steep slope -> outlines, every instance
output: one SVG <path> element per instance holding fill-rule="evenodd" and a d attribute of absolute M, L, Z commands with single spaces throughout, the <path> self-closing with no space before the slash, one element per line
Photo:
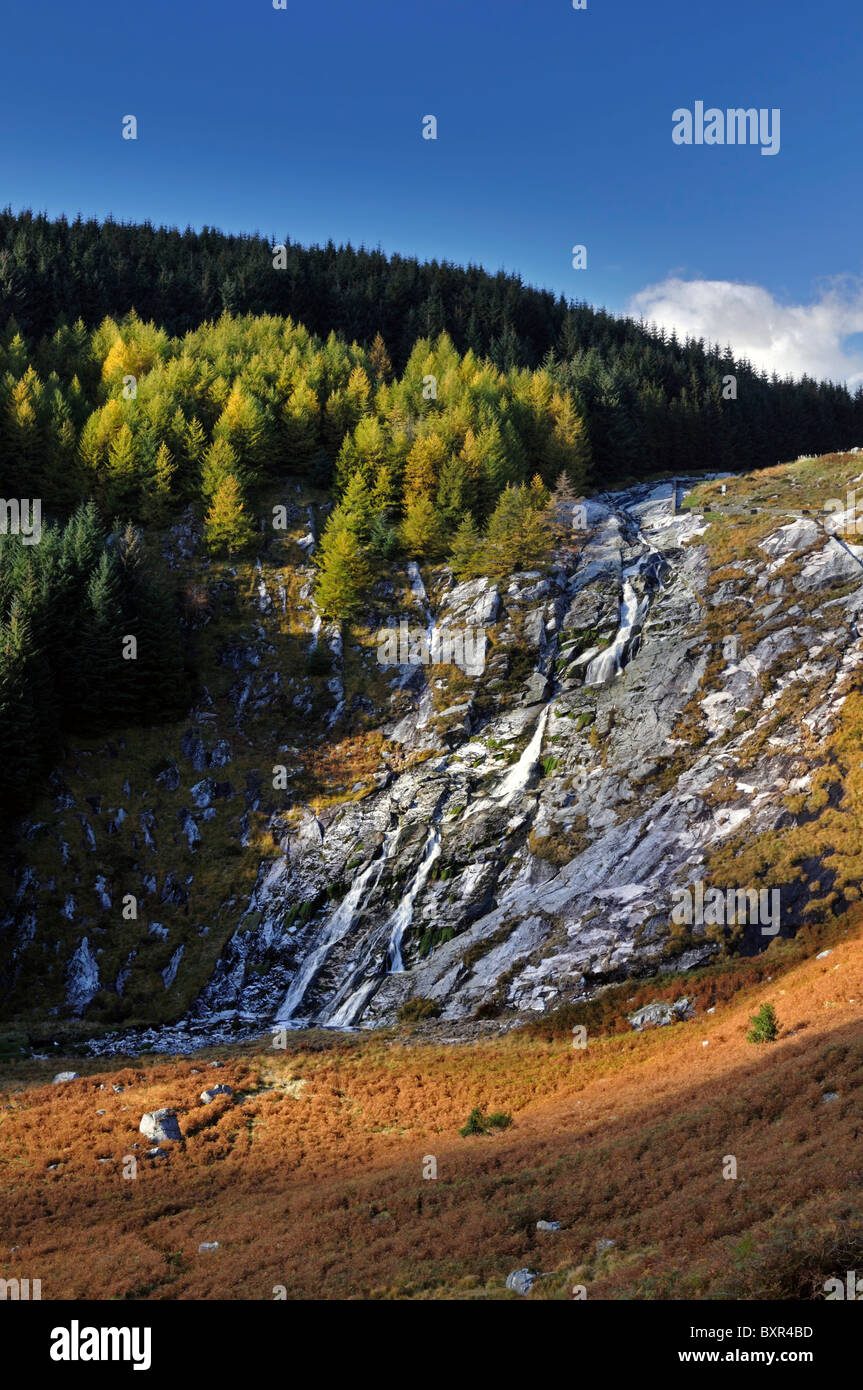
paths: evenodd
<path fill-rule="evenodd" d="M 750 953 L 842 911 L 860 895 L 856 675 L 863 653 L 856 626 L 863 595 L 858 549 L 824 530 L 825 504 L 856 480 L 859 458 L 853 455 L 795 463 L 746 478 L 668 482 L 595 497 L 574 514 L 571 540 L 547 571 L 457 585 L 448 571 L 395 570 L 379 579 L 365 620 L 349 633 L 322 626 L 312 604 L 310 556 L 321 499 L 297 495 L 292 533 L 268 546 L 257 570 L 203 570 L 191 527 L 173 533 L 171 557 L 201 587 L 205 696 L 184 727 L 73 753 L 18 845 L 17 905 L 4 921 L 4 969 L 11 986 L 10 1025 L 82 1038 L 113 1020 L 136 1030 L 93 1040 L 96 1050 L 178 1050 L 279 1025 L 369 1026 L 393 1021 L 405 1007 L 466 1028 L 479 1018 L 505 1027 L 560 1006 L 583 1003 L 624 977 L 696 969 L 734 949 Z M 675 922 L 680 888 L 780 892 L 775 921 Z M 478 649 L 445 664 L 412 664 L 381 641 L 380 630 L 405 619 L 413 646 L 469 632 Z M 123 915 L 129 893 L 137 898 L 137 917 Z"/>

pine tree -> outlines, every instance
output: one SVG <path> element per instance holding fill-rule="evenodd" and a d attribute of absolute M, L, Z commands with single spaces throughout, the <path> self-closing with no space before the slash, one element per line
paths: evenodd
<path fill-rule="evenodd" d="M 0 772 L 4 794 L 0 799 L 0 818 L 11 818 L 20 813 L 42 768 L 45 748 L 33 699 L 32 671 L 34 652 L 31 632 L 18 604 L 14 601 L 8 622 L 0 624 Z"/>
<path fill-rule="evenodd" d="M 433 559 L 438 557 L 443 553 L 445 545 L 445 533 L 443 523 L 430 498 L 423 494 L 408 503 L 405 516 L 399 529 L 399 539 L 404 550 L 413 557 Z"/>
<path fill-rule="evenodd" d="M 409 452 L 405 468 L 404 483 L 404 494 L 407 505 L 421 496 L 433 496 L 437 488 L 439 478 L 447 458 L 446 448 L 438 433 L 433 432 L 418 437 Z"/>
<path fill-rule="evenodd" d="M 482 544 L 476 524 L 471 515 L 466 515 L 457 528 L 448 562 L 456 578 L 460 580 L 471 578 L 482 572 Z"/>
<path fill-rule="evenodd" d="M 217 437 L 205 452 L 201 474 L 201 491 L 205 499 L 213 499 L 227 478 L 231 477 L 236 481 L 238 488 L 242 488 L 245 482 L 245 477 L 233 448 L 224 437 Z"/>
<path fill-rule="evenodd" d="M 588 480 L 590 465 L 590 448 L 583 420 L 578 414 L 569 393 L 555 392 L 551 400 L 551 410 L 553 425 L 542 452 L 542 471 L 544 479 L 550 484 L 560 477 L 561 472 L 565 472 L 572 486 L 579 492 L 583 492 Z"/>
<path fill-rule="evenodd" d="M 379 331 L 375 335 L 369 354 L 370 363 L 379 381 L 388 382 L 392 375 L 392 365 L 383 339 Z"/>
<path fill-rule="evenodd" d="M 141 506 L 141 513 L 144 520 L 158 526 L 164 524 L 170 514 L 172 501 L 171 492 L 172 481 L 176 472 L 176 466 L 164 441 L 159 445 L 155 458 L 153 468 Z"/>
<path fill-rule="evenodd" d="M 109 512 L 134 510 L 142 482 L 140 453 L 135 438 L 129 425 L 125 422 L 112 439 L 108 449 L 107 474 L 104 492 L 104 505 Z"/>
<path fill-rule="evenodd" d="M 86 729 L 97 730 L 103 721 L 113 722 L 128 713 L 128 677 L 127 664 L 123 657 L 123 629 L 120 579 L 116 560 L 107 550 L 102 553 L 88 585 L 82 627 L 82 654 L 86 661 L 87 681 L 78 701 L 77 720 Z"/>
<path fill-rule="evenodd" d="M 316 459 L 320 445 L 320 405 L 317 394 L 307 382 L 301 380 L 292 391 L 289 400 L 282 413 L 282 435 L 287 464 L 293 469 L 306 472 Z"/>
<path fill-rule="evenodd" d="M 362 472 L 358 470 L 349 479 L 343 496 L 331 517 L 331 521 L 335 529 L 343 528 L 349 530 L 361 546 L 367 541 L 373 516 L 372 501 Z"/>
<path fill-rule="evenodd" d="M 437 490 L 436 501 L 437 509 L 449 533 L 458 526 L 461 518 L 470 512 L 470 504 L 465 467 L 461 457 L 450 456 L 443 465 Z"/>
<path fill-rule="evenodd" d="M 484 556 L 490 573 L 507 574 L 520 570 L 533 568 L 545 562 L 550 551 L 552 538 L 546 518 L 548 495 L 539 479 L 534 479 L 531 485 L 508 485 L 501 495 L 487 529 L 484 546 Z"/>
<path fill-rule="evenodd" d="M 205 517 L 204 534 L 205 543 L 212 554 L 226 553 L 229 558 L 245 549 L 251 543 L 254 533 L 246 513 L 239 485 L 235 477 L 230 474 L 221 481 L 216 490 L 210 507 Z"/>
<path fill-rule="evenodd" d="M 315 596 L 318 607 L 325 618 L 341 621 L 349 620 L 360 606 L 363 590 L 368 582 L 369 574 L 362 547 L 354 532 L 332 516 L 324 531 L 316 560 L 319 570 Z"/>

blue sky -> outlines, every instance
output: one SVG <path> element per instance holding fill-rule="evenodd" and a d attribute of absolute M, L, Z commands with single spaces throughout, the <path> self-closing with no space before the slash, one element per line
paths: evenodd
<path fill-rule="evenodd" d="M 265 232 L 306 242 L 329 239 L 519 271 L 526 280 L 619 311 L 636 309 L 768 356 L 778 364 L 834 376 L 863 374 L 863 348 L 846 335 L 863 333 L 860 61 L 863 15 L 859 0 L 687 0 L 589 0 L 583 12 L 566 0 L 289 0 L 283 12 L 266 0 L 149 0 L 146 6 L 119 6 L 99 0 L 77 7 L 51 0 L 36 7 L 12 6 L 4 18 L 4 81 L 0 90 L 0 199 L 18 208 Z M 780 108 L 781 152 L 768 158 L 756 147 L 680 147 L 671 142 L 672 111 L 699 101 L 719 107 Z M 138 141 L 120 139 L 125 114 L 139 118 Z M 588 269 L 571 268 L 573 244 L 587 245 Z M 421 139 L 422 117 L 438 117 L 438 140 Z"/>

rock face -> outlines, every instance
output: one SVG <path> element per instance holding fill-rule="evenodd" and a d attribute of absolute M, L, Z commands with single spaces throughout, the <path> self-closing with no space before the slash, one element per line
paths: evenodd
<path fill-rule="evenodd" d="M 146 1138 L 160 1144 L 164 1142 L 180 1140 L 182 1138 L 176 1114 L 172 1109 L 165 1108 L 144 1114 L 140 1123 L 139 1130 Z"/>
<path fill-rule="evenodd" d="M 194 912 L 194 871 L 208 853 L 209 817 L 239 802 L 236 850 L 251 855 L 249 814 L 263 815 L 272 852 L 260 862 L 252 893 L 238 894 L 214 969 L 179 1024 L 93 1040 L 94 1053 L 137 1047 L 182 1051 L 277 1027 L 367 1027 L 391 1022 L 411 1003 L 452 1025 L 494 1018 L 504 1026 L 582 1000 L 623 979 L 704 966 L 720 949 L 717 933 L 696 920 L 675 937 L 671 919 L 678 893 L 708 877 L 710 855 L 745 838 L 771 834 L 800 816 L 816 746 L 835 728 L 848 677 L 863 661 L 863 570 L 855 553 L 810 519 L 777 514 L 756 542 L 712 569 L 704 516 L 680 506 L 688 487 L 681 481 L 598 496 L 585 505 L 574 546 L 561 548 L 545 570 L 460 583 L 409 564 L 400 581 L 414 628 L 432 653 L 447 646 L 449 665 L 412 661 L 397 645 L 369 666 L 362 707 L 384 740 L 377 770 L 337 802 L 315 812 L 297 796 L 289 815 L 270 808 L 269 763 L 284 764 L 290 785 L 296 747 L 262 753 L 258 773 L 239 766 L 241 739 L 217 737 L 206 701 L 159 775 L 175 791 L 170 822 L 138 811 L 138 846 L 151 919 L 176 908 L 165 946 L 148 936 L 110 972 L 131 995 L 136 971 L 160 948 L 156 981 L 162 995 L 180 997 L 185 973 L 202 954 L 178 941 L 178 917 Z M 305 717 L 313 702 L 305 687 L 287 697 L 284 672 L 266 670 L 267 633 L 285 606 L 263 571 L 255 582 L 255 643 L 227 643 L 218 659 L 230 671 L 232 716 L 238 730 L 280 698 Z M 314 738 L 332 740 L 346 700 L 345 666 L 360 650 L 316 615 L 305 649 L 326 661 L 325 701 Z M 69 968 L 68 1005 L 80 1011 L 99 989 L 98 963 L 83 935 Z M 21 877 L 14 958 L 34 940 L 36 881 Z M 784 890 L 776 931 L 788 935 L 799 925 L 808 887 L 796 880 Z M 632 1027 L 661 1026 L 686 1013 L 681 1000 L 637 1011 Z M 180 844 L 186 867 L 159 868 L 160 845 Z M 740 949 L 761 951 L 773 937 L 747 924 Z M 820 862 L 805 871 L 824 897 L 832 886 Z M 375 601 L 394 607 L 396 569 Z M 369 617 L 370 630 L 386 629 L 379 605 Z M 310 595 L 312 571 L 306 566 L 301 598 Z M 217 780 L 231 761 L 233 783 Z"/>
<path fill-rule="evenodd" d="M 71 1012 L 80 1013 L 100 989 L 98 965 L 90 949 L 86 935 L 72 958 L 67 975 L 67 1002 Z"/>

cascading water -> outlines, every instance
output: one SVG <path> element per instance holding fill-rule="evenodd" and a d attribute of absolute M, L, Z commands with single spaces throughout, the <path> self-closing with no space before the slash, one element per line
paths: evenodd
<path fill-rule="evenodd" d="M 467 807 L 461 818 L 464 822 L 482 810 L 494 804 L 506 806 L 527 786 L 539 758 L 546 725 L 552 703 L 550 699 L 542 709 L 530 740 L 516 763 L 504 777 L 497 791 L 479 798 Z"/>
<path fill-rule="evenodd" d="M 507 774 L 493 799 L 506 805 L 525 788 L 540 756 L 542 741 L 551 705 L 550 701 L 543 708 L 530 741 L 522 753 L 518 761 Z"/>
<path fill-rule="evenodd" d="M 441 854 L 440 837 L 440 829 L 434 826 L 428 838 L 419 868 L 409 891 L 391 920 L 391 933 L 387 956 L 388 964 L 388 973 L 398 973 L 404 970 L 401 952 L 401 945 L 405 930 L 409 927 L 412 919 L 413 905 L 426 880 L 434 862 Z"/>
<path fill-rule="evenodd" d="M 427 594 L 418 565 L 414 560 L 407 563 L 407 572 L 412 591 L 423 607 L 426 626 L 426 644 L 431 661 L 435 659 L 438 635 L 437 624 L 429 606 Z M 433 708 L 433 694 L 430 682 L 423 692 L 420 701 L 416 728 L 421 729 L 426 727 Z"/>
<path fill-rule="evenodd" d="M 625 656 L 631 640 L 646 614 L 648 603 L 646 598 L 640 600 L 631 581 L 625 578 L 624 582 L 618 629 L 612 644 L 589 662 L 585 676 L 585 685 L 598 686 L 608 684 L 622 669 Z"/>
<path fill-rule="evenodd" d="M 319 943 L 307 958 L 287 994 L 275 1018 L 275 1023 L 287 1023 L 293 1020 L 309 986 L 324 964 L 333 946 L 347 935 L 367 898 L 377 885 L 398 833 L 397 829 L 387 831 L 382 853 L 370 863 L 356 879 L 345 897 L 332 914 L 323 930 Z"/>
<path fill-rule="evenodd" d="M 374 959 L 383 938 L 388 937 L 385 973 L 400 973 L 404 968 L 401 953 L 401 944 L 405 932 L 411 923 L 414 903 L 426 881 L 433 865 L 440 853 L 440 829 L 435 825 L 430 832 L 418 867 L 407 893 L 397 909 L 370 943 L 363 960 L 338 992 L 319 1020 L 322 1025 L 335 1028 L 352 1026 L 381 982 L 382 974 L 374 974 L 366 979 L 366 972 Z"/>

